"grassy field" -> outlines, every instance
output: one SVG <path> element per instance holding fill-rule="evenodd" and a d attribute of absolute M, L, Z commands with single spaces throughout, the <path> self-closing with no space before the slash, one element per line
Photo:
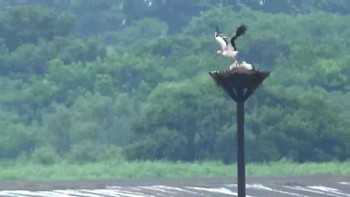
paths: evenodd
<path fill-rule="evenodd" d="M 107 179 L 130 178 L 164 178 L 187 177 L 202 177 L 225 176 L 236 176 L 236 164 L 225 165 L 220 162 L 212 161 L 190 163 L 155 161 L 143 161 L 137 162 L 115 161 L 111 160 L 97 163 L 75 164 L 64 162 L 52 165 L 43 165 L 32 163 L 4 163 L 0 163 L 0 180 L 63 180 L 86 179 Z M 343 175 L 350 176 L 350 161 L 346 162 L 310 163 L 299 164 L 286 161 L 267 163 L 250 163 L 246 165 L 246 172 L 247 176 L 288 176 L 317 175 Z"/>

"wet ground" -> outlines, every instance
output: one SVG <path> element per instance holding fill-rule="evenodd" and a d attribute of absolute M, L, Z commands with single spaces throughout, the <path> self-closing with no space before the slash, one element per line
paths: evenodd
<path fill-rule="evenodd" d="M 168 197 L 172 196 L 176 197 L 217 196 L 237 196 L 237 189 L 236 178 L 226 178 L 195 178 L 162 180 L 107 180 L 89 181 L 85 180 L 77 181 L 28 182 L 29 181 L 4 182 L 0 182 L 0 196 L 3 197 Z M 290 196 L 313 197 L 350 197 L 350 177 L 342 176 L 310 176 L 306 177 L 247 177 L 247 196 L 262 197 L 277 197 Z"/>

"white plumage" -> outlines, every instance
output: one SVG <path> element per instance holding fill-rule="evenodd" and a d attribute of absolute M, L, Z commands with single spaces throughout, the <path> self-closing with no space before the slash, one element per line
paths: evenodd
<path fill-rule="evenodd" d="M 221 50 L 218 50 L 217 53 L 229 58 L 235 59 L 238 53 L 237 49 L 235 45 L 235 39 L 236 39 L 240 36 L 244 35 L 247 29 L 248 28 L 244 25 L 240 25 L 236 30 L 236 34 L 229 39 L 226 37 L 221 35 L 221 33 L 219 30 L 218 26 L 216 26 L 215 38 L 216 42 L 220 45 Z"/>
<path fill-rule="evenodd" d="M 239 67 L 239 65 L 237 61 L 234 61 L 229 67 L 230 70 L 232 70 Z"/>
<path fill-rule="evenodd" d="M 254 68 L 253 66 L 245 61 L 243 61 L 240 63 L 239 63 L 236 61 L 234 61 L 229 67 L 230 71 L 231 70 L 238 68 L 242 68 L 246 70 L 253 70 Z"/>
<path fill-rule="evenodd" d="M 232 46 L 231 44 L 227 43 L 226 39 L 223 37 L 219 35 L 217 35 L 216 37 L 215 35 L 215 39 L 220 46 L 221 48 L 221 50 L 218 50 L 217 53 L 218 54 L 222 55 L 226 57 L 232 58 L 234 59 L 238 53 L 238 51 L 235 51 L 235 50 Z"/>
<path fill-rule="evenodd" d="M 240 64 L 240 68 L 241 67 L 247 70 L 251 70 L 255 68 L 250 64 L 245 61 L 241 61 L 243 62 Z"/>

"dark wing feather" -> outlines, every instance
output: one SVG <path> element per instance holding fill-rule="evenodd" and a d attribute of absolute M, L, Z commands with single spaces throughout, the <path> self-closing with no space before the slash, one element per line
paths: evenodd
<path fill-rule="evenodd" d="M 226 45 L 228 45 L 228 41 L 226 37 L 222 36 L 223 40 L 225 41 Z"/>
<path fill-rule="evenodd" d="M 244 25 L 239 26 L 236 30 L 236 34 L 235 37 L 238 37 L 245 34 L 247 30 L 247 27 Z"/>
<path fill-rule="evenodd" d="M 232 37 L 230 41 L 232 46 L 236 52 L 237 49 L 235 45 L 235 39 L 239 37 L 240 36 L 244 35 L 246 33 L 247 29 L 246 25 L 243 25 L 239 26 L 236 30 L 236 35 Z"/>
<path fill-rule="evenodd" d="M 235 52 L 237 49 L 235 45 L 234 39 L 231 39 L 231 44 Z"/>
<path fill-rule="evenodd" d="M 216 25 L 216 29 L 215 36 L 219 36 L 221 33 L 219 29 L 218 25 Z"/>
<path fill-rule="evenodd" d="M 227 46 L 228 44 L 228 42 L 227 37 L 221 35 L 221 33 L 219 29 L 218 25 L 216 25 L 216 29 L 215 36 L 220 36 L 225 42 Z"/>
<path fill-rule="evenodd" d="M 220 33 L 218 25 L 216 25 L 216 33 L 220 34 Z"/>

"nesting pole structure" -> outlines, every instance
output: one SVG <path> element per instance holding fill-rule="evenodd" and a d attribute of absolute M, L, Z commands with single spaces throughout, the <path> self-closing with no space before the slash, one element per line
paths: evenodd
<path fill-rule="evenodd" d="M 238 67 L 231 70 L 225 71 L 214 71 L 209 73 L 216 83 L 221 86 L 230 97 L 236 102 L 237 106 L 237 171 L 238 193 L 238 197 L 246 197 L 245 165 L 244 137 L 244 103 L 254 92 L 258 86 L 262 83 L 265 78 L 269 76 L 269 72 L 253 70 L 247 70 L 243 68 Z"/>

